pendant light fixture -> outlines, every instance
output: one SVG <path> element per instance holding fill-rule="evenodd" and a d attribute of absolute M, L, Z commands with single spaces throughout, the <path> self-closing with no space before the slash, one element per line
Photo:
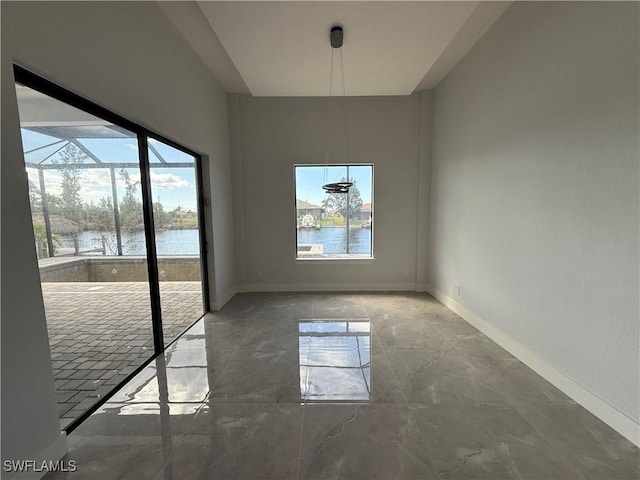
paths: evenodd
<path fill-rule="evenodd" d="M 343 30 L 341 26 L 333 26 L 330 31 L 330 44 L 332 49 L 331 56 L 329 91 L 329 100 L 332 94 L 333 76 L 334 50 L 339 49 L 341 76 L 342 92 L 342 112 L 344 125 L 346 156 L 346 163 L 349 163 L 350 157 L 348 127 L 346 115 L 346 100 L 343 57 L 341 48 L 343 44 Z M 328 161 L 328 149 L 325 144 L 325 183 L 322 187 L 328 194 L 339 194 L 348 193 L 353 183 L 348 181 L 344 182 L 331 183 L 327 183 Z M 330 116 L 328 120 L 330 123 Z"/>

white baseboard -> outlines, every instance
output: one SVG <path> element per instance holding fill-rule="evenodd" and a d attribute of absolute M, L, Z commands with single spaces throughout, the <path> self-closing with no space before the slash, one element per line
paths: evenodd
<path fill-rule="evenodd" d="M 232 287 L 226 291 L 215 301 L 210 302 L 211 311 L 219 311 L 235 294 L 239 291 L 237 287 Z"/>
<path fill-rule="evenodd" d="M 55 462 L 63 458 L 68 452 L 67 436 L 65 432 L 61 432 L 57 438 L 43 450 L 36 455 L 35 458 L 28 460 L 34 460 L 35 463 L 41 471 L 12 472 L 8 473 L 10 480 L 39 480 L 45 476 L 48 472 L 42 468 L 43 463 L 51 461 Z M 7 473 L 3 471 L 3 480 Z"/>
<path fill-rule="evenodd" d="M 446 306 L 501 346 L 571 398 L 636 445 L 640 446 L 640 424 L 577 382 L 556 369 L 540 357 L 506 334 L 441 292 L 427 285 L 427 291 Z"/>
<path fill-rule="evenodd" d="M 244 285 L 238 290 L 245 292 L 355 292 L 378 291 L 415 291 L 416 287 L 415 283 L 370 284 L 366 283 L 267 283 L 254 283 Z"/>

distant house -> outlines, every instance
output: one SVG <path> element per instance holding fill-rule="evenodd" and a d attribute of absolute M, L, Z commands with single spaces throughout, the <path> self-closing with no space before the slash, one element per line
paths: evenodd
<path fill-rule="evenodd" d="M 366 221 L 370 220 L 372 212 L 371 203 L 364 203 L 361 208 L 360 211 L 360 220 Z"/>
<path fill-rule="evenodd" d="M 297 215 L 298 218 L 302 217 L 307 214 L 311 215 L 315 219 L 320 219 L 322 212 L 322 206 L 314 205 L 300 199 L 296 199 L 296 203 Z"/>

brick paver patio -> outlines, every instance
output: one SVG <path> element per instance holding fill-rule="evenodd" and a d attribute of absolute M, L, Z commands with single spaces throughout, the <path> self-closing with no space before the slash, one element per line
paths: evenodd
<path fill-rule="evenodd" d="M 105 283 L 89 282 L 67 283 L 42 283 L 56 390 L 62 427 L 66 426 L 153 355 L 153 344 L 148 284 L 144 282 L 111 282 Z M 165 344 L 170 342 L 203 314 L 201 287 L 199 282 L 160 282 Z"/>

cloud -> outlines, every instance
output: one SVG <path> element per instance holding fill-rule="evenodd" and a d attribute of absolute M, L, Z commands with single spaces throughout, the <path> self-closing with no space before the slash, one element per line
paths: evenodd
<path fill-rule="evenodd" d="M 39 179 L 38 170 L 34 168 L 27 167 L 26 169 L 28 176 L 29 182 L 36 184 L 39 188 Z"/>
<path fill-rule="evenodd" d="M 82 189 L 80 193 L 82 198 L 86 202 L 90 202 L 101 199 L 107 197 L 111 197 L 112 193 L 111 189 L 103 188 L 101 189 L 94 189 L 90 190 Z"/>
<path fill-rule="evenodd" d="M 87 169 L 82 173 L 81 180 L 82 190 L 94 187 L 98 187 L 111 186 L 111 181 L 110 172 L 105 169 Z"/>
<path fill-rule="evenodd" d="M 186 180 L 178 175 L 171 173 L 158 173 L 153 171 L 150 173 L 152 189 L 162 189 L 169 190 L 184 187 L 189 187 L 190 183 Z M 140 183 L 140 173 L 135 173 L 130 176 L 131 180 Z"/>
<path fill-rule="evenodd" d="M 59 195 L 62 193 L 61 184 L 62 179 L 61 175 L 54 173 L 50 170 L 45 170 L 44 174 L 45 182 L 45 188 L 47 193 L 53 195 Z"/>
<path fill-rule="evenodd" d="M 152 188 L 161 189 L 173 189 L 190 186 L 189 182 L 183 178 L 179 176 L 172 173 L 158 173 L 151 171 L 151 178 Z"/>
<path fill-rule="evenodd" d="M 84 202 L 88 202 L 95 201 L 108 196 L 112 196 L 110 172 L 106 169 L 88 169 L 82 172 L 80 184 L 81 184 L 80 195 Z M 151 172 L 152 187 L 154 191 L 163 190 L 172 190 L 192 186 L 189 182 L 180 176 L 172 173 L 161 173 Z M 47 170 L 44 172 L 45 178 L 46 190 L 49 195 L 59 195 L 62 193 L 61 184 L 62 179 L 61 175 L 54 170 Z M 29 183 L 34 187 L 39 188 L 39 179 L 37 169 L 27 168 Z M 134 173 L 129 176 L 134 183 L 140 181 L 140 173 Z M 120 192 L 124 186 L 120 177 L 118 174 L 117 182 Z M 140 188 L 138 183 L 137 194 L 140 195 Z"/>
<path fill-rule="evenodd" d="M 111 195 L 111 185 L 110 174 L 108 170 L 98 169 L 87 169 L 81 173 L 80 186 L 80 195 L 83 200 L 91 200 L 100 198 Z M 62 176 L 54 170 L 45 170 L 44 174 L 45 178 L 45 187 L 48 194 L 53 195 L 61 195 L 62 191 L 61 184 L 62 180 Z M 32 168 L 27 168 L 28 175 L 30 184 L 39 189 L 39 179 L 37 170 Z"/>
<path fill-rule="evenodd" d="M 45 189 L 48 195 L 60 195 L 62 192 L 61 186 L 62 178 L 55 170 L 44 170 Z M 30 186 L 36 187 L 39 191 L 40 187 L 40 183 L 38 170 L 34 168 L 26 168 Z"/>
<path fill-rule="evenodd" d="M 80 184 L 81 185 L 80 194 L 83 199 L 90 201 L 111 195 L 111 181 L 110 172 L 105 169 L 88 169 L 82 172 Z"/>

